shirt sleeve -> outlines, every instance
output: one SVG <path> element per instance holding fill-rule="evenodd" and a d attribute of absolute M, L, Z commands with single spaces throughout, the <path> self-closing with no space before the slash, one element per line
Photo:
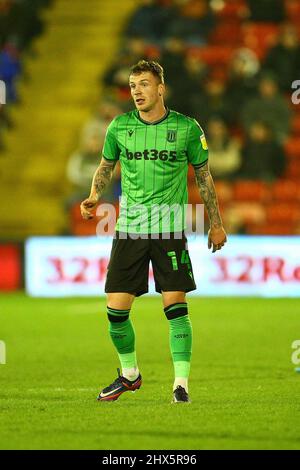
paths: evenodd
<path fill-rule="evenodd" d="M 108 127 L 106 133 L 103 147 L 102 156 L 107 160 L 111 161 L 115 161 L 119 159 L 120 153 L 121 151 L 118 145 L 117 136 L 117 131 L 118 127 L 116 118 L 112 120 L 112 121 Z"/>
<path fill-rule="evenodd" d="M 188 160 L 195 168 L 199 168 L 203 166 L 208 160 L 208 148 L 204 132 L 198 122 L 193 118 L 192 121 L 189 133 L 188 145 L 187 152 L 188 156 Z"/>

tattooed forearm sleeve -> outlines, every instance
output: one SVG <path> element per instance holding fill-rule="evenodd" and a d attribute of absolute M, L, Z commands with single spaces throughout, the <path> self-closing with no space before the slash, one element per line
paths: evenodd
<path fill-rule="evenodd" d="M 95 173 L 93 178 L 90 196 L 91 197 L 99 199 L 101 196 L 104 190 L 107 186 L 111 179 L 116 162 L 112 162 L 106 161 L 103 157 L 100 164 Z"/>
<path fill-rule="evenodd" d="M 222 226 L 222 222 L 219 210 L 218 202 L 215 187 L 207 164 L 202 167 L 197 169 L 195 167 L 195 175 L 197 184 L 200 191 L 201 196 L 206 208 L 210 221 L 211 227 L 218 228 Z"/>

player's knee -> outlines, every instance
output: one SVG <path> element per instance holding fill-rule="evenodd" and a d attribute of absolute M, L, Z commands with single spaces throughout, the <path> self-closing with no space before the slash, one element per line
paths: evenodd
<path fill-rule="evenodd" d="M 134 300 L 135 296 L 132 294 L 125 293 L 121 292 L 114 292 L 110 293 L 107 293 L 107 306 L 108 304 L 111 308 L 118 309 L 130 309 Z"/>
<path fill-rule="evenodd" d="M 124 310 L 109 308 L 111 307 L 107 306 L 107 312 L 108 320 L 112 323 L 121 323 L 129 319 L 129 317 L 130 309 Z"/>
<path fill-rule="evenodd" d="M 186 293 L 182 291 L 162 291 L 162 298 L 164 307 L 166 307 L 166 308 L 172 304 L 172 305 L 176 303 L 186 303 Z"/>
<path fill-rule="evenodd" d="M 178 318 L 183 317 L 188 315 L 188 307 L 186 302 L 179 302 L 172 304 L 167 307 L 164 308 L 164 312 L 168 320 L 173 320 Z"/>

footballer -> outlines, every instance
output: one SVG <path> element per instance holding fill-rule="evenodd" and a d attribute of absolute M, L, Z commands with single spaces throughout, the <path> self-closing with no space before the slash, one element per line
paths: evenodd
<path fill-rule="evenodd" d="M 105 287 L 110 336 L 119 358 L 121 368 L 115 381 L 101 391 L 98 397 L 98 401 L 115 401 L 126 391 L 134 391 L 140 388 L 142 380 L 138 365 L 135 347 L 135 333 L 130 317 L 130 311 L 135 297 L 148 292 L 148 272 L 150 259 L 152 264 L 156 291 L 161 293 L 164 311 L 169 324 L 170 349 L 174 367 L 174 377 L 172 401 L 177 404 L 190 402 L 188 386 L 192 348 L 192 327 L 185 293 L 196 289 L 185 233 L 185 217 L 172 217 L 168 227 L 164 226 L 162 211 L 152 211 L 152 207 L 184 207 L 188 202 L 187 180 L 188 164 L 193 165 L 197 184 L 209 217 L 208 246 L 214 252 L 221 249 L 227 240 L 220 215 L 216 193 L 208 164 L 208 150 L 203 130 L 195 119 L 169 109 L 164 103 L 165 86 L 163 69 L 157 62 L 141 60 L 130 69 L 129 84 L 136 109 L 113 119 L 108 128 L 103 148 L 103 156 L 93 178 L 90 195 L 81 204 L 81 214 L 84 219 L 90 219 L 104 190 L 110 181 L 117 161 L 120 161 L 122 193 L 120 211 L 112 246 Z M 144 207 L 146 211 L 133 209 Z M 150 217 L 154 212 L 156 217 Z"/>

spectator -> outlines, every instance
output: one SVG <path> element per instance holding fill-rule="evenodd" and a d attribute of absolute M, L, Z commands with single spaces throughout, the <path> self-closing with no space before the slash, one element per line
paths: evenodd
<path fill-rule="evenodd" d="M 297 31 L 294 25 L 290 24 L 284 24 L 281 29 L 278 44 L 269 50 L 264 63 L 264 68 L 273 72 L 276 76 L 281 90 L 287 92 L 291 90 L 291 85 L 294 80 L 300 77 L 300 45 Z"/>
<path fill-rule="evenodd" d="M 217 118 L 212 118 L 207 125 L 207 134 L 210 156 L 209 163 L 210 161 L 210 168 L 215 179 L 233 179 L 236 175 L 241 165 L 240 142 L 235 138 L 231 138 L 225 122 Z"/>
<path fill-rule="evenodd" d="M 207 77 L 208 73 L 208 68 L 206 64 L 199 58 L 191 54 L 187 54 L 185 58 L 184 66 L 185 70 L 185 74 L 187 81 L 187 85 L 186 89 L 193 97 L 193 90 L 201 85 L 203 85 L 204 81 Z"/>
<path fill-rule="evenodd" d="M 168 106 L 184 114 L 191 115 L 191 103 L 193 103 L 194 95 L 198 95 L 200 89 L 207 74 L 207 67 L 200 59 L 190 54 L 186 54 L 185 45 L 181 39 L 175 38 L 169 38 L 166 42 L 162 52 L 161 60 L 160 61 L 165 71 L 167 94 L 167 102 Z"/>
<path fill-rule="evenodd" d="M 250 21 L 259 22 L 268 22 L 279 23 L 285 20 L 286 15 L 285 12 L 285 7 L 284 0 L 247 0 L 248 7 L 249 11 L 248 13 Z"/>
<path fill-rule="evenodd" d="M 206 81 L 203 91 L 199 85 L 199 91 L 196 92 L 193 98 L 193 103 L 191 103 L 191 109 L 192 115 L 204 125 L 204 127 L 211 118 L 216 116 L 222 119 L 227 124 L 231 124 L 233 112 L 228 98 L 226 94 L 226 87 L 224 81 L 215 78 Z"/>
<path fill-rule="evenodd" d="M 176 36 L 184 40 L 185 43 L 189 45 L 201 45 L 207 43 L 207 39 L 215 23 L 214 15 L 209 5 L 208 0 L 175 0 L 175 4 L 177 7 L 173 16 L 170 20 L 167 26 L 167 36 Z"/>
<path fill-rule="evenodd" d="M 0 49 L 3 44 L 4 44 L 8 37 L 9 33 L 9 25 L 8 20 L 10 12 L 10 10 L 12 6 L 12 0 L 0 0 Z"/>
<path fill-rule="evenodd" d="M 81 137 L 82 142 L 85 142 L 91 136 L 97 135 L 100 143 L 100 148 L 106 133 L 107 127 L 113 118 L 122 113 L 121 107 L 114 101 L 107 98 L 101 102 L 94 116 L 84 124 Z"/>
<path fill-rule="evenodd" d="M 21 71 L 21 66 L 16 47 L 11 43 L 7 43 L 4 47 L 0 53 L 0 80 L 4 81 L 6 86 L 6 97 L 7 103 L 13 102 L 17 101 L 17 94 L 15 84 L 17 78 Z"/>
<path fill-rule="evenodd" d="M 74 185 L 74 192 L 72 195 L 72 202 L 77 202 L 85 198 L 89 191 L 91 180 L 99 162 L 100 149 L 103 144 L 103 140 L 101 141 L 98 135 L 94 134 L 85 139 L 78 150 L 72 154 L 68 162 L 67 173 L 68 180 Z"/>
<path fill-rule="evenodd" d="M 66 201 L 67 207 L 70 207 L 86 198 L 90 191 L 91 181 L 100 160 L 100 152 L 103 145 L 104 139 L 99 137 L 98 133 L 94 133 L 89 135 L 85 134 L 79 149 L 71 155 L 67 165 L 67 177 L 70 183 L 72 183 L 73 191 L 71 195 Z M 103 195 L 102 200 L 113 203 L 120 193 L 118 191 L 119 181 L 115 177 Z"/>
<path fill-rule="evenodd" d="M 29 45 L 32 39 L 42 33 L 43 29 L 43 23 L 40 17 L 40 9 L 43 3 L 38 0 L 20 0 L 22 1 L 13 2 L 8 17 L 8 25 L 11 35 L 16 39 L 20 50 L 26 49 Z"/>
<path fill-rule="evenodd" d="M 145 39 L 145 40 L 154 44 L 159 44 L 163 41 L 166 28 L 166 26 L 172 15 L 173 9 L 166 6 L 161 6 L 157 0 L 142 0 L 141 5 L 133 14 L 128 23 L 125 33 L 128 37 L 136 37 L 138 36 Z"/>
<path fill-rule="evenodd" d="M 123 49 L 107 71 L 103 78 L 101 76 L 101 81 L 103 80 L 105 86 L 110 87 L 114 87 L 122 91 L 123 90 L 129 94 L 128 85 L 128 79 L 131 67 L 135 63 L 139 60 L 146 57 L 146 44 L 142 38 L 135 37 L 127 40 Z"/>
<path fill-rule="evenodd" d="M 231 109 L 235 110 L 234 119 L 234 124 L 238 124 L 240 120 L 239 110 L 242 109 L 245 102 L 255 95 L 257 83 L 257 76 L 260 66 L 258 59 L 254 52 L 246 48 L 242 48 L 236 50 L 229 64 L 229 75 L 227 85 L 227 96 L 230 102 Z"/>
<path fill-rule="evenodd" d="M 188 115 L 193 113 L 194 105 L 193 106 L 194 100 L 198 100 L 199 93 L 199 89 L 201 94 L 206 79 L 208 75 L 208 66 L 197 57 L 192 54 L 187 54 L 185 58 L 184 67 L 182 75 L 181 84 L 181 98 L 183 113 Z"/>
<path fill-rule="evenodd" d="M 172 86 L 174 79 L 177 83 L 181 81 L 181 75 L 183 71 L 184 67 L 185 53 L 185 46 L 182 40 L 175 37 L 170 37 L 166 42 L 162 50 L 160 61 L 164 68 L 165 76 L 168 77 L 168 82 Z"/>
<path fill-rule="evenodd" d="M 0 0 L 0 44 L 2 44 L 13 37 L 17 44 L 19 49 L 22 50 L 28 47 L 32 39 L 43 31 L 43 23 L 40 17 L 40 11 L 43 7 L 47 7 L 54 2 L 52 0 Z"/>
<path fill-rule="evenodd" d="M 275 138 L 279 142 L 283 142 L 287 137 L 290 127 L 291 111 L 287 102 L 283 96 L 281 96 L 278 90 L 278 84 L 272 75 L 268 74 L 261 77 L 259 84 L 258 96 L 249 99 L 243 108 L 242 115 L 242 119 L 245 130 L 248 132 L 254 122 L 263 119 L 265 123 L 269 126 Z"/>
<path fill-rule="evenodd" d="M 260 120 L 257 120 L 250 125 L 248 137 L 245 142 L 242 152 L 242 156 L 243 158 L 240 176 L 247 179 L 261 179 L 267 181 L 272 181 L 282 176 L 285 168 L 285 155 L 282 147 L 273 136 L 272 129 L 268 124 Z"/>

